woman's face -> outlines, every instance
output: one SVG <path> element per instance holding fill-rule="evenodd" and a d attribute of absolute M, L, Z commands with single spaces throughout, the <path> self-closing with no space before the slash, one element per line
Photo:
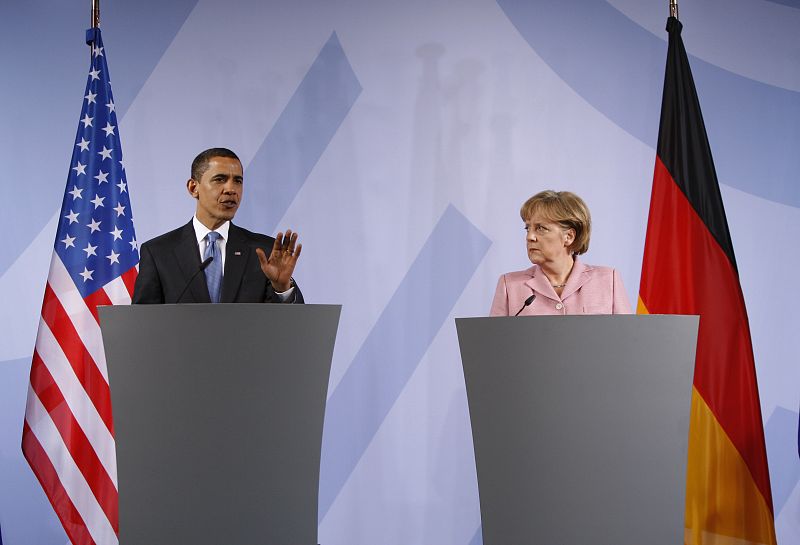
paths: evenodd
<path fill-rule="evenodd" d="M 525 223 L 527 250 L 529 259 L 532 263 L 540 265 L 559 262 L 571 257 L 569 247 L 574 240 L 574 230 L 565 228 L 558 224 L 547 220 L 535 211 Z"/>

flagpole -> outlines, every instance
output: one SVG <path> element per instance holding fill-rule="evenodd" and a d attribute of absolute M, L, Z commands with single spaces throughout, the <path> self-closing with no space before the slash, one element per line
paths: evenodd
<path fill-rule="evenodd" d="M 87 31 L 87 44 L 90 48 L 90 63 L 93 62 L 94 56 L 94 33 L 92 31 L 99 28 L 100 22 L 100 11 L 99 0 L 91 0 L 91 11 L 90 30 Z"/>
<path fill-rule="evenodd" d="M 100 24 L 100 11 L 99 0 L 92 0 L 91 17 L 91 28 L 99 28 Z"/>
<path fill-rule="evenodd" d="M 678 19 L 678 1 L 676 0 L 669 0 L 669 16 Z"/>

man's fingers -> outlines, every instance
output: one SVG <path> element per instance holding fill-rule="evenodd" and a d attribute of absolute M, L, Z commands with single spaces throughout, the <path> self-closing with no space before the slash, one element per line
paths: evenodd
<path fill-rule="evenodd" d="M 270 263 L 277 258 L 281 260 L 286 257 L 295 259 L 298 256 L 301 245 L 297 244 L 298 234 L 290 229 L 288 229 L 284 232 L 277 232 L 274 243 L 269 258 Z"/>
<path fill-rule="evenodd" d="M 280 232 L 278 232 L 274 241 L 273 247 L 272 248 L 270 257 L 279 255 L 283 250 L 282 243 L 284 235 Z"/>
<path fill-rule="evenodd" d="M 291 229 L 287 229 L 284 233 L 279 232 L 276 237 L 275 247 L 281 254 L 291 256 L 295 255 L 295 249 L 298 238 L 298 233 L 294 232 Z"/>
<path fill-rule="evenodd" d="M 260 263 L 263 266 L 267 265 L 268 261 L 268 259 L 263 249 L 260 248 L 256 248 L 256 253 Z"/>
<path fill-rule="evenodd" d="M 298 243 L 300 244 L 297 244 L 296 248 L 293 253 L 293 256 L 295 260 L 296 261 L 299 257 L 301 253 L 302 247 L 302 243 Z"/>
<path fill-rule="evenodd" d="M 287 234 L 289 234 L 288 250 L 290 254 L 294 254 L 295 250 L 296 243 L 298 238 L 298 234 L 296 233 L 297 232 L 293 233 L 291 231 L 287 231 Z"/>

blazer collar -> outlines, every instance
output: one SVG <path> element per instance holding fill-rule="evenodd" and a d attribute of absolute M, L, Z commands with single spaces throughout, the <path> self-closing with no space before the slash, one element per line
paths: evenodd
<path fill-rule="evenodd" d="M 530 288 L 536 292 L 546 297 L 556 301 L 562 301 L 578 291 L 591 277 L 592 266 L 584 264 L 576 255 L 575 255 L 573 268 L 560 297 L 556 293 L 549 280 L 538 265 L 534 265 L 526 271 L 530 274 L 530 278 L 524 282 Z"/>
<path fill-rule="evenodd" d="M 190 221 L 181 229 L 180 240 L 174 251 L 177 262 L 183 276 L 182 282 L 184 283 L 191 281 L 188 291 L 192 296 L 193 301 L 199 303 L 211 303 L 204 274 L 196 274 L 201 263 L 199 251 L 194 228 L 192 221 Z M 188 299 L 184 295 L 184 302 Z"/>
<path fill-rule="evenodd" d="M 246 238 L 242 230 L 231 223 L 226 244 L 225 261 L 225 267 L 220 302 L 225 303 L 234 302 L 241 285 L 248 261 L 252 258 L 254 258 L 252 249 L 246 243 Z"/>

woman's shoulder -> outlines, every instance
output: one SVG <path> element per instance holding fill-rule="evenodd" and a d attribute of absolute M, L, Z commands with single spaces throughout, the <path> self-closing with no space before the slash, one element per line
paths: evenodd
<path fill-rule="evenodd" d="M 501 278 L 505 279 L 506 283 L 510 282 L 525 281 L 533 277 L 538 269 L 538 265 L 534 265 L 524 270 L 508 272 L 501 275 Z"/>
<path fill-rule="evenodd" d="M 576 261 L 576 265 L 581 269 L 580 273 L 588 274 L 594 276 L 613 276 L 617 271 L 612 267 L 601 265 L 594 265 L 585 263 L 581 261 Z"/>

